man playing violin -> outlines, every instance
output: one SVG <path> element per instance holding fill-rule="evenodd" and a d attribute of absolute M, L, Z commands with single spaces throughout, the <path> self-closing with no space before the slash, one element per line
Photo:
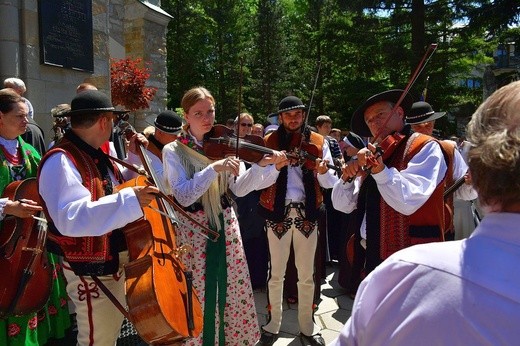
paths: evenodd
<path fill-rule="evenodd" d="M 369 143 L 367 148 L 361 149 L 356 156 L 358 160 L 349 163 L 343 167 L 342 180 L 334 186 L 332 197 L 335 208 L 348 213 L 357 208 L 358 212 L 356 223 L 354 266 L 361 261 L 366 275 L 394 252 L 414 244 L 444 240 L 444 222 L 443 195 L 447 170 L 447 165 L 440 144 L 432 137 L 412 132 L 409 125 L 405 125 L 404 118 L 409 112 L 413 102 L 412 97 L 401 90 L 391 90 L 373 96 L 366 100 L 354 113 L 351 124 L 352 130 L 362 136 L 374 137 L 374 143 Z M 365 248 L 366 256 L 364 262 L 362 257 Z M 396 105 L 400 98 L 403 102 Z"/>
<path fill-rule="evenodd" d="M 106 95 L 96 89 L 79 93 L 72 101 L 70 114 L 71 128 L 57 145 L 46 154 L 42 160 L 38 176 L 39 191 L 48 223 L 49 234 L 48 247 L 50 251 L 64 256 L 64 271 L 67 282 L 67 291 L 74 306 L 78 328 L 77 345 L 114 345 L 118 337 L 124 316 L 90 276 L 96 276 L 122 305 L 125 301 L 125 281 L 122 265 L 128 261 L 128 253 L 121 228 L 143 216 L 142 208 L 148 205 L 159 191 L 153 186 L 126 187 L 116 192 L 116 187 L 133 173 L 119 168 L 100 148 L 112 135 L 114 117 L 117 113 Z M 134 135 L 130 140 L 130 152 L 135 151 L 135 140 L 148 144 L 142 135 Z"/>
<path fill-rule="evenodd" d="M 311 146 L 316 149 L 318 158 L 301 166 L 298 161 L 289 166 L 277 165 L 277 174 L 271 177 L 271 185 L 263 191 L 260 198 L 259 213 L 267 219 L 267 234 L 270 257 L 270 269 L 268 277 L 268 291 L 269 321 L 262 329 L 261 345 L 272 345 L 277 339 L 282 319 L 283 283 L 291 245 L 293 246 L 298 277 L 298 316 L 301 338 L 306 344 L 317 345 L 325 345 L 324 341 L 320 334 L 320 329 L 313 321 L 313 300 L 315 287 L 314 276 L 314 261 L 317 245 L 317 221 L 323 198 L 320 187 L 331 188 L 338 179 L 327 165 L 332 159 L 328 144 L 321 135 L 311 131 L 305 123 L 306 108 L 299 98 L 289 95 L 280 102 L 278 112 L 280 127 L 265 138 L 267 147 L 278 150 L 301 152 L 303 146 Z"/>

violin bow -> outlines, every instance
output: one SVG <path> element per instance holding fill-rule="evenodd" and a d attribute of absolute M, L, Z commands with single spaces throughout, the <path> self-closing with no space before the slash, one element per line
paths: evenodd
<path fill-rule="evenodd" d="M 142 144 L 136 143 L 139 151 L 139 155 L 144 167 L 144 172 L 129 164 L 124 161 L 109 155 L 110 159 L 135 172 L 144 175 L 159 189 L 159 193 L 157 197 L 163 200 L 168 213 L 165 215 L 160 213 L 170 219 L 171 223 L 177 226 L 180 221 L 174 212 L 177 211 L 200 227 L 201 227 L 200 234 L 211 241 L 216 242 L 220 235 L 219 233 L 214 231 L 203 225 L 193 218 L 188 214 L 164 192 L 166 190 L 161 179 L 158 178 L 151 166 L 151 160 L 147 154 L 146 150 Z M 123 133 L 130 131 L 135 132 L 134 128 L 127 121 L 120 119 L 116 125 Z M 153 209 L 158 212 L 160 210 Z"/>
<path fill-rule="evenodd" d="M 305 117 L 304 123 L 302 124 L 301 131 L 302 136 L 301 134 L 300 142 L 298 148 L 298 154 L 301 153 L 304 137 L 304 132 L 307 127 L 308 123 L 308 121 L 313 102 L 318 80 L 320 74 L 321 68 L 321 60 L 318 60 L 317 65 L 317 71 L 316 76 L 314 81 L 314 85 L 311 93 L 311 97 L 309 102 L 309 106 L 306 112 Z"/>
<path fill-rule="evenodd" d="M 236 137 L 237 137 L 235 149 L 235 157 L 237 158 L 239 157 L 240 127 L 240 120 L 242 101 L 242 95 L 243 73 L 243 57 L 241 57 L 240 62 L 240 74 L 239 85 L 238 106 L 238 113 L 236 127 Z M 236 177 L 235 175 L 235 179 L 236 181 Z"/>
<path fill-rule="evenodd" d="M 381 135 L 385 127 L 410 90 L 424 69 L 427 63 L 437 48 L 439 44 L 433 43 L 429 45 L 429 46 L 415 70 L 411 76 L 406 86 L 397 102 L 394 105 L 391 111 L 380 128 L 380 129 L 373 138 L 372 144 L 376 146 L 376 159 L 382 155 L 382 149 L 378 145 L 377 141 Z M 368 173 L 370 173 L 371 168 L 367 166 L 363 166 L 362 170 Z M 352 182 L 355 177 L 347 178 L 347 182 Z"/>
<path fill-rule="evenodd" d="M 377 147 L 377 140 L 381 136 L 382 132 L 394 113 L 400 105 L 424 69 L 426 65 L 437 48 L 439 44 L 433 43 L 429 45 L 429 46 L 415 70 L 411 76 L 408 83 L 400 97 L 385 120 L 385 121 L 378 132 L 374 138 L 374 143 Z"/>

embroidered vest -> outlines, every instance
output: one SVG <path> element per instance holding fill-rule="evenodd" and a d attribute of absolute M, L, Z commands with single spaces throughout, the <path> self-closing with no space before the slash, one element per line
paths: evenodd
<path fill-rule="evenodd" d="M 366 223 L 367 241 L 365 270 L 368 274 L 385 259 L 395 252 L 415 244 L 444 240 L 444 206 L 443 195 L 446 177 L 441 181 L 425 204 L 414 213 L 408 216 L 401 214 L 388 205 L 381 196 L 376 183 L 372 176 L 368 176 L 363 182 L 360 190 L 357 207 L 359 211 L 355 226 L 358 230 L 366 213 Z M 385 160 L 386 167 L 393 167 L 400 171 L 406 168 L 410 160 L 429 142 L 436 139 L 418 133 L 410 134 L 410 127 L 404 127 L 403 132 L 407 137 L 398 146 L 389 158 Z"/>
<path fill-rule="evenodd" d="M 265 218 L 274 222 L 281 222 L 285 217 L 285 198 L 287 190 L 287 166 L 281 169 L 277 182 L 263 191 L 260 196 L 258 213 Z M 319 215 L 319 209 L 323 201 L 323 197 L 319 183 L 312 170 L 302 167 L 303 181 L 305 192 L 305 208 L 306 218 L 310 221 L 315 221 Z M 281 148 L 279 135 L 280 131 L 275 131 L 265 138 L 267 148 L 279 150 L 286 148 Z M 323 149 L 324 137 L 314 132 L 310 132 L 308 141 L 318 147 L 319 156 L 321 159 Z"/>
<path fill-rule="evenodd" d="M 38 165 L 41 159 L 40 155 L 33 146 L 27 143 L 19 136 L 17 139 L 21 148 L 21 155 L 23 159 L 23 166 L 20 164 L 20 171 L 17 173 L 18 177 L 13 176 L 7 160 L 0 149 L 0 160 L 3 164 L 0 167 L 0 195 L 2 195 L 6 187 L 11 183 L 17 180 L 21 180 L 36 176 Z M 2 221 L 0 221 L 0 232 L 2 228 Z"/>
<path fill-rule="evenodd" d="M 385 259 L 395 252 L 404 248 L 417 244 L 444 240 L 444 231 L 445 227 L 443 194 L 445 187 L 446 175 L 442 181 L 435 189 L 433 193 L 427 201 L 415 212 L 409 216 L 399 213 L 392 208 L 380 196 L 380 256 L 383 261 Z M 388 166 L 393 167 L 400 171 L 405 169 L 412 158 L 428 143 L 435 140 L 433 137 L 428 136 L 417 133 L 413 133 L 408 139 L 405 146 L 400 146 L 391 157 Z"/>
<path fill-rule="evenodd" d="M 71 237 L 62 235 L 56 228 L 48 212 L 47 208 L 43 199 L 41 199 L 46 217 L 49 221 L 48 228 L 49 229 L 47 246 L 49 251 L 64 256 L 69 263 L 72 269 L 76 275 L 107 275 L 116 273 L 119 268 L 119 258 L 118 253 L 125 245 L 123 236 L 121 231 L 117 230 L 101 236 L 91 237 Z M 57 152 L 62 152 L 70 159 L 78 170 L 83 180 L 83 185 L 91 192 L 91 200 L 94 202 L 105 195 L 101 173 L 90 156 L 85 153 L 70 141 L 66 138 L 63 138 L 58 145 L 52 148 L 44 157 L 41 161 L 40 172 L 49 156 Z"/>
<path fill-rule="evenodd" d="M 452 142 L 442 140 L 438 141 L 440 145 L 446 160 L 447 166 L 447 170 L 445 182 L 444 187 L 446 189 L 451 186 L 452 186 L 455 180 L 453 175 L 454 173 L 454 160 L 456 145 Z M 446 198 L 444 200 L 444 206 L 445 226 L 444 230 L 445 234 L 454 232 L 454 225 L 453 221 L 454 213 L 454 209 L 453 194 L 451 194 Z"/>

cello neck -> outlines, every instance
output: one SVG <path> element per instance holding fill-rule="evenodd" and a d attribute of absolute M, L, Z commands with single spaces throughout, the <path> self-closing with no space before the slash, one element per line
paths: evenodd
<path fill-rule="evenodd" d="M 147 150 L 142 143 L 136 141 L 136 147 L 137 147 L 139 156 L 143 164 L 145 170 L 148 175 L 152 180 L 154 184 L 159 190 L 163 195 L 167 195 L 163 180 L 159 178 L 152 166 L 151 160 L 148 154 Z M 123 133 L 128 137 L 129 137 L 137 133 L 136 132 L 132 125 L 126 121 L 120 120 L 116 126 L 120 128 Z M 177 224 L 178 222 L 175 212 L 172 207 L 166 200 L 163 204 L 166 212 L 173 223 Z"/>

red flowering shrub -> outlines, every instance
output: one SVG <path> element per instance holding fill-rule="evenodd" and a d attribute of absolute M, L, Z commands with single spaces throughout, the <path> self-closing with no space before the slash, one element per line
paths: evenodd
<path fill-rule="evenodd" d="M 147 67 L 140 67 L 142 59 L 138 58 L 134 60 L 128 58 L 119 60 L 112 58 L 111 65 L 111 95 L 113 104 L 122 106 L 126 109 L 132 111 L 141 109 L 145 109 L 149 107 L 149 102 L 154 98 L 157 88 L 145 86 L 147 80 L 150 76 L 150 69 Z"/>

